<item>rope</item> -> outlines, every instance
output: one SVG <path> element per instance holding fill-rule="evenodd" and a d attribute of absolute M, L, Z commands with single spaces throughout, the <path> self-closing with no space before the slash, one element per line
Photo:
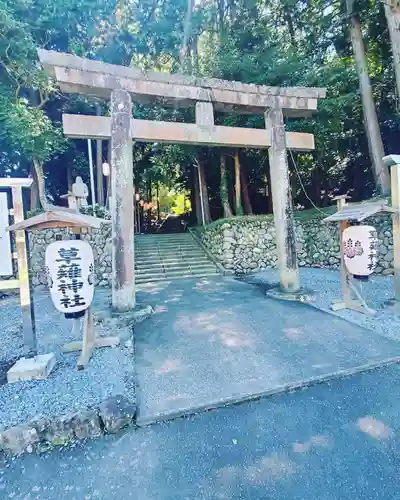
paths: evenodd
<path fill-rule="evenodd" d="M 309 196 L 305 188 L 299 173 L 296 162 L 293 155 L 292 150 L 288 148 L 296 173 L 300 183 L 300 185 L 307 199 L 309 200 L 313 207 L 325 217 L 330 214 L 325 213 L 317 207 L 313 201 Z"/>

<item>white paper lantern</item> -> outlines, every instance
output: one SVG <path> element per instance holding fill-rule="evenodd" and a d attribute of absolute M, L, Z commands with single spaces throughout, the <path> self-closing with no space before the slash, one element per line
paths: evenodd
<path fill-rule="evenodd" d="M 365 277 L 371 274 L 374 270 L 377 264 L 377 252 L 378 242 L 376 229 L 373 226 L 362 225 L 358 226 L 352 226 L 345 229 L 342 235 L 342 245 L 345 265 L 349 273 L 355 276 Z"/>
<path fill-rule="evenodd" d="M 87 309 L 90 305 L 93 299 L 94 289 L 94 260 L 92 248 L 87 242 L 79 240 L 54 241 L 46 248 L 45 259 L 46 269 L 51 296 L 55 306 L 60 312 L 67 313 L 75 313 Z"/>
<path fill-rule="evenodd" d="M 110 165 L 106 162 L 105 161 L 102 165 L 102 170 L 103 176 L 108 177 L 110 174 Z"/>

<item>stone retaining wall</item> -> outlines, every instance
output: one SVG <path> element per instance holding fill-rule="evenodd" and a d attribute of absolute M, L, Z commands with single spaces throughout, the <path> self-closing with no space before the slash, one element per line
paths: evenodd
<path fill-rule="evenodd" d="M 240 273 L 245 273 L 276 266 L 277 261 L 274 224 L 271 216 L 249 216 L 232 218 L 210 224 L 200 233 L 203 243 L 225 269 Z M 336 270 L 339 266 L 339 244 L 337 223 L 321 223 L 320 219 L 303 220 L 296 219 L 296 231 L 299 266 L 332 268 Z M 103 225 L 100 230 L 89 229 L 81 236 L 91 244 L 94 252 L 96 272 L 96 285 L 109 285 L 111 280 L 111 225 Z M 44 267 L 44 257 L 46 246 L 60 235 L 62 239 L 69 239 L 73 233 L 67 229 L 50 229 L 30 233 L 31 265 L 32 281 L 34 286 L 47 285 Z M 368 223 L 377 227 L 379 242 L 379 255 L 377 273 L 388 274 L 393 273 L 393 237 L 390 217 L 371 218 Z"/>
<path fill-rule="evenodd" d="M 29 233 L 29 237 L 30 253 L 31 257 L 30 262 L 30 269 L 33 286 L 47 285 L 47 281 L 45 273 L 45 251 L 48 244 L 56 240 L 57 235 L 62 239 L 72 239 L 72 232 L 70 229 L 49 229 L 40 231 L 33 231 Z M 92 245 L 95 261 L 96 285 L 108 285 L 111 281 L 111 224 L 103 225 L 100 230 L 94 229 L 86 229 L 82 235 L 82 239 L 87 241 Z"/>
<path fill-rule="evenodd" d="M 277 260 L 274 223 L 271 216 L 251 216 L 228 219 L 210 224 L 202 231 L 201 236 L 204 245 L 225 268 L 236 273 L 245 273 L 276 266 Z M 322 223 L 320 218 L 308 220 L 296 219 L 297 248 L 299 265 L 309 267 L 318 267 L 338 269 L 340 261 L 338 227 L 337 223 Z M 383 274 L 391 274 L 393 270 L 393 239 L 391 218 L 386 216 L 368 219 L 368 224 L 375 226 L 378 232 L 379 244 L 378 266 L 375 272 Z"/>

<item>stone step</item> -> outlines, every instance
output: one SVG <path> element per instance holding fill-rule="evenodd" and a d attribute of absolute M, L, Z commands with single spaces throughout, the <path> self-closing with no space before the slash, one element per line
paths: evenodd
<path fill-rule="evenodd" d="M 154 253 L 158 252 L 173 251 L 177 250 L 186 251 L 192 251 L 199 250 L 199 246 L 197 245 L 161 245 L 157 247 L 155 246 L 143 247 L 145 246 L 136 246 L 135 251 L 135 252 L 139 252 L 143 253 L 146 252 L 150 252 Z"/>
<path fill-rule="evenodd" d="M 161 269 L 145 270 L 136 269 L 136 275 L 141 277 L 146 276 L 146 277 L 155 276 L 159 276 L 163 275 L 168 276 L 180 276 L 190 274 L 206 272 L 217 272 L 216 267 L 211 264 L 202 265 L 191 267 L 183 266 L 172 268 L 173 267 L 168 267 Z"/>
<path fill-rule="evenodd" d="M 148 248 L 154 246 L 159 246 L 164 247 L 162 246 L 181 245 L 193 245 L 197 246 L 197 241 L 192 238 L 188 239 L 182 240 L 164 240 L 166 241 L 154 240 L 150 241 L 142 242 L 135 240 L 135 245 L 139 247 L 146 247 Z"/>
<path fill-rule="evenodd" d="M 177 244 L 159 245 L 142 245 L 136 245 L 135 247 L 135 251 L 154 251 L 152 252 L 159 251 L 169 250 L 180 249 L 200 249 L 199 245 L 193 244 L 186 244 L 184 245 L 176 243 Z"/>
<path fill-rule="evenodd" d="M 208 264 L 210 263 L 214 265 L 212 262 L 203 256 L 202 255 L 202 259 L 197 257 L 192 259 L 191 258 L 181 259 L 176 259 L 178 258 L 168 260 L 153 262 L 155 261 L 135 261 L 135 269 L 151 269 L 154 267 L 163 267 L 163 266 L 167 267 L 176 265 L 186 267 L 193 265 L 200 264 Z"/>
<path fill-rule="evenodd" d="M 198 273 L 188 274 L 176 276 L 165 275 L 161 277 L 160 276 L 154 277 L 147 277 L 143 276 L 139 277 L 135 280 L 137 284 L 154 282 L 165 281 L 171 281 L 177 279 L 196 278 L 216 276 L 220 274 L 216 272 L 210 272 L 208 273 Z"/>
<path fill-rule="evenodd" d="M 172 272 L 179 271 L 184 272 L 189 269 L 189 270 L 208 269 L 212 269 L 217 270 L 216 266 L 211 262 L 206 260 L 199 262 L 194 262 L 189 264 L 185 262 L 179 262 L 171 264 L 159 264 L 145 267 L 141 266 L 135 268 L 135 272 L 139 274 L 152 274 L 155 272 L 159 273 L 163 272 L 174 271 Z"/>
<path fill-rule="evenodd" d="M 178 235 L 143 235 L 135 239 L 135 265 L 136 279 L 137 283 L 155 282 L 183 278 L 209 276 L 214 276 L 219 274 L 215 264 L 211 261 L 203 250 L 191 235 L 186 233 Z"/>
<path fill-rule="evenodd" d="M 205 259 L 197 261 L 190 262 L 190 263 L 185 261 L 170 263 L 165 263 L 164 266 L 165 269 L 182 269 L 191 268 L 204 267 L 211 266 L 216 269 L 216 266 L 211 262 Z"/>
<path fill-rule="evenodd" d="M 172 261 L 176 260 L 177 261 L 181 261 L 187 259 L 200 259 L 205 258 L 203 259 L 209 260 L 205 253 L 199 252 L 188 253 L 182 254 L 178 252 L 172 252 L 167 254 L 156 256 L 147 254 L 139 255 L 135 255 L 135 263 L 138 262 L 144 263 L 147 262 L 153 262 Z"/>
<path fill-rule="evenodd" d="M 190 236 L 189 237 L 181 238 L 155 238 L 143 239 L 135 238 L 135 244 L 140 245 L 162 245 L 175 243 L 182 244 L 195 242 L 194 238 Z"/>
<path fill-rule="evenodd" d="M 196 247 L 186 248 L 174 247 L 169 248 L 161 248 L 158 250 L 153 249 L 147 250 L 138 247 L 135 251 L 135 256 L 140 257 L 144 255 L 150 255 L 156 257 L 157 255 L 161 255 L 176 254 L 176 253 L 183 254 L 200 253 L 204 253 L 203 250 Z"/>
<path fill-rule="evenodd" d="M 150 270 L 156 268 L 163 268 L 164 264 L 160 261 L 150 261 L 138 262 L 136 259 L 135 264 L 135 269 L 141 269 L 143 270 L 148 269 Z"/>

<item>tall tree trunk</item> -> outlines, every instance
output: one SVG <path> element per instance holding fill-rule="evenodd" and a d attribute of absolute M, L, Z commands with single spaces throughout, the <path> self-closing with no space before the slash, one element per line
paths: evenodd
<path fill-rule="evenodd" d="M 229 200 L 228 188 L 226 170 L 226 158 L 224 154 L 220 154 L 220 175 L 221 173 L 220 190 L 221 204 L 223 208 L 223 213 L 225 218 L 232 217 L 233 215 L 230 205 Z"/>
<path fill-rule="evenodd" d="M 359 77 L 360 90 L 363 109 L 365 126 L 368 142 L 370 155 L 373 166 L 373 172 L 377 189 L 384 195 L 390 194 L 390 178 L 388 169 L 383 163 L 382 159 L 384 155 L 383 145 L 375 106 L 373 98 L 372 89 L 368 73 L 368 69 L 360 22 L 358 14 L 354 10 L 354 0 L 346 0 L 347 13 L 349 18 L 350 26 L 350 33 L 353 49 L 357 72 Z"/>
<path fill-rule="evenodd" d="M 294 49 L 297 48 L 297 44 L 296 39 L 294 25 L 292 17 L 289 6 L 284 4 L 282 8 L 283 10 L 283 16 L 287 24 L 290 38 L 291 42 L 291 44 Z"/>
<path fill-rule="evenodd" d="M 249 194 L 248 183 L 248 179 L 243 165 L 240 170 L 241 180 L 242 201 L 244 212 L 247 215 L 252 215 L 253 213 L 251 202 Z"/>
<path fill-rule="evenodd" d="M 194 201 L 194 206 L 196 218 L 196 221 L 198 225 L 202 225 L 203 224 L 202 215 L 200 195 L 200 189 L 197 169 L 194 165 L 192 169 L 193 175 L 193 194 L 192 201 Z"/>
<path fill-rule="evenodd" d="M 189 53 L 190 53 L 189 44 L 189 39 L 191 32 L 191 25 L 192 13 L 194 4 L 194 0 L 187 0 L 187 8 L 184 22 L 184 26 L 183 37 L 180 55 L 180 64 L 181 72 L 186 72 L 191 73 L 191 67 Z"/>
<path fill-rule="evenodd" d="M 33 162 L 32 161 L 30 168 L 30 177 L 32 178 L 33 182 L 30 191 L 30 211 L 35 210 L 38 208 L 39 202 L 39 198 L 38 187 L 37 178 Z"/>
<path fill-rule="evenodd" d="M 397 91 L 397 107 L 399 113 L 400 111 L 400 5 L 392 3 L 394 4 L 391 7 L 389 0 L 383 1 L 391 42 L 392 51 L 393 57 Z"/>
<path fill-rule="evenodd" d="M 235 202 L 236 216 L 243 215 L 243 211 L 241 201 L 241 174 L 240 176 L 241 169 L 239 156 L 239 152 L 235 150 L 234 156 L 235 178 Z"/>
<path fill-rule="evenodd" d="M 45 181 L 42 162 L 35 158 L 34 157 L 33 162 L 36 176 L 39 196 L 39 198 L 42 208 L 45 210 L 47 206 L 47 200 L 45 190 Z"/>
<path fill-rule="evenodd" d="M 317 167 L 314 171 L 311 178 L 311 197 L 313 201 L 316 206 L 321 206 L 321 202 L 322 180 L 322 174 L 321 170 Z"/>
<path fill-rule="evenodd" d="M 160 219 L 160 209 L 159 192 L 159 182 L 157 182 L 156 185 L 156 194 L 157 198 L 156 202 L 157 206 L 157 216 L 158 222 Z"/>
<path fill-rule="evenodd" d="M 199 64 L 198 47 L 199 39 L 198 41 L 198 36 L 196 33 L 194 36 L 193 34 L 192 49 L 192 67 L 194 75 L 198 75 L 199 73 Z"/>
<path fill-rule="evenodd" d="M 68 163 L 67 168 L 67 183 L 68 191 L 71 192 L 72 190 L 73 179 L 72 170 L 71 166 Z"/>
<path fill-rule="evenodd" d="M 201 179 L 202 187 L 202 193 L 203 201 L 204 215 L 205 223 L 207 224 L 211 222 L 211 217 L 209 203 L 208 192 L 205 174 L 205 170 L 204 163 L 201 159 L 198 163 L 198 167 L 200 170 Z"/>
<path fill-rule="evenodd" d="M 225 0 L 217 0 L 217 13 L 218 17 L 217 19 L 219 35 L 220 40 L 220 42 L 225 32 Z"/>
<path fill-rule="evenodd" d="M 103 183 L 102 162 L 103 164 L 102 157 L 102 140 L 96 140 L 96 164 L 97 176 L 96 174 L 97 180 L 97 202 L 100 206 L 104 206 L 104 187 Z M 97 102 L 96 107 L 96 115 L 99 116 L 101 115 L 101 107 Z"/>
<path fill-rule="evenodd" d="M 152 211 L 152 182 L 151 177 L 149 177 L 148 182 L 148 203 L 149 205 L 147 215 L 149 223 L 149 231 L 151 227 Z"/>

